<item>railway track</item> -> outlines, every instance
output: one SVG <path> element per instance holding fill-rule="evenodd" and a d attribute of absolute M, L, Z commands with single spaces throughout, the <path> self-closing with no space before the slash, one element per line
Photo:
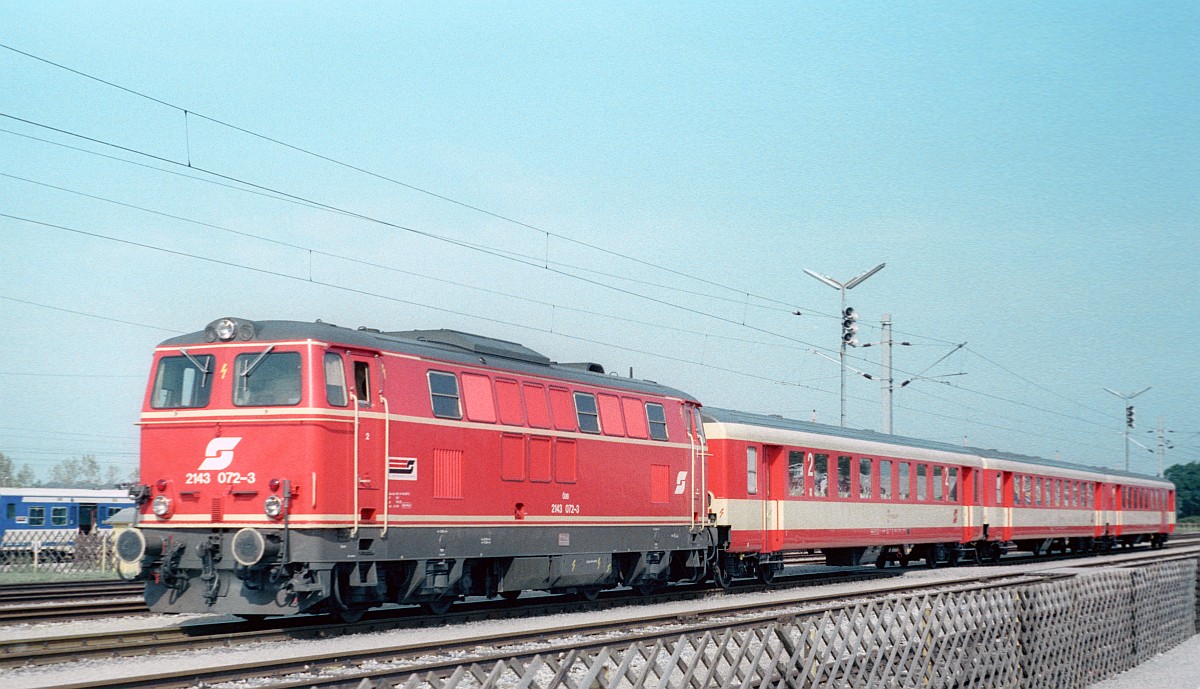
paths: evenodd
<path fill-rule="evenodd" d="M 514 627 L 503 631 L 438 639 L 421 634 L 421 640 L 384 646 L 369 642 L 359 649 L 309 653 L 299 657 L 269 659 L 265 651 L 250 662 L 232 662 L 224 666 L 127 674 L 116 684 L 127 687 L 184 687 L 267 678 L 278 679 L 270 686 L 280 688 L 357 686 L 376 686 L 395 673 L 434 672 L 471 662 L 490 663 L 506 659 L 519 665 L 534 654 L 549 655 L 577 652 L 592 645 L 611 644 L 616 633 L 623 641 L 662 637 L 666 629 L 669 633 L 721 628 L 750 621 L 784 615 L 811 614 L 842 606 L 847 599 L 930 590 L 971 590 L 1040 582 L 1072 576 L 1056 563 L 1037 562 L 1025 571 L 985 574 L 949 569 L 939 573 L 937 581 L 890 580 L 886 577 L 861 584 L 852 592 L 833 596 L 799 587 L 760 602 L 723 602 L 721 596 L 702 596 L 684 612 L 650 612 L 626 601 L 588 622 L 552 623 L 549 609 L 533 605 L 522 614 L 538 623 L 535 629 L 520 631 Z M 1129 566 L 1178 558 L 1197 558 L 1200 546 L 1178 547 L 1175 553 L 1151 552 L 1124 553 L 1116 558 L 1094 559 L 1077 563 L 1069 568 Z M 256 636 L 250 631 L 207 637 L 204 644 L 232 645 L 270 639 L 270 632 L 288 639 L 320 637 L 346 625 L 326 625 L 269 632 Z M 415 614 L 405 623 L 410 626 L 455 624 L 471 619 L 470 611 L 461 611 L 432 622 Z M 87 689 L 114 684 L 112 679 L 58 684 L 66 689 Z M 377 620 L 355 625 L 356 631 L 367 631 L 381 623 Z M 156 668 L 171 664 L 159 655 Z M 171 648 L 193 648 L 174 641 Z M 156 655 L 169 646 L 153 646 Z M 152 652 L 150 646 L 142 645 L 140 653 Z M 286 675 L 304 673 L 293 681 Z"/>
<path fill-rule="evenodd" d="M 115 580 L 94 581 L 16 584 L 0 587 L 0 624 L 27 623 L 71 619 L 99 618 L 148 612 L 141 596 L 144 585 L 140 583 Z"/>
<path fill-rule="evenodd" d="M 0 605 L 16 603 L 58 602 L 66 600 L 94 598 L 135 596 L 142 592 L 144 585 L 140 582 L 132 582 L 115 579 L 111 580 L 76 581 L 49 583 L 35 583 L 13 584 L 0 586 Z"/>

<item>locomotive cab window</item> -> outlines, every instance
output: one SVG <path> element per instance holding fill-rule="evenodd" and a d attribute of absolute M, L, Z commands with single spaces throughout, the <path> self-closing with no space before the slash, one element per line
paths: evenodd
<path fill-rule="evenodd" d="M 370 370 L 369 363 L 365 361 L 353 361 L 355 392 L 358 406 L 363 407 L 371 407 L 371 391 Z"/>
<path fill-rule="evenodd" d="M 235 376 L 233 402 L 237 406 L 285 406 L 298 404 L 301 398 L 301 358 L 299 352 L 274 352 L 272 347 L 260 352 L 246 353 L 236 356 L 234 370 Z"/>
<path fill-rule="evenodd" d="M 324 356 L 324 371 L 327 403 L 332 406 L 343 407 L 348 405 L 347 389 L 344 364 L 340 355 L 328 351 Z"/>
<path fill-rule="evenodd" d="M 579 430 L 586 433 L 600 434 L 600 421 L 595 397 L 589 393 L 577 393 L 573 395 L 574 399 Z"/>
<path fill-rule="evenodd" d="M 186 353 L 182 356 L 163 357 L 159 362 L 155 377 L 155 381 L 151 399 L 151 407 L 158 409 L 198 408 L 208 406 L 213 375 L 214 356 L 210 355 L 193 355 Z"/>
<path fill-rule="evenodd" d="M 668 440 L 668 436 L 665 412 L 663 405 L 656 403 L 646 403 L 645 407 L 647 419 L 649 426 L 650 437 L 655 440 L 659 440 L 664 441 Z"/>
<path fill-rule="evenodd" d="M 433 414 L 438 418 L 462 419 L 462 415 L 457 377 L 454 374 L 434 371 L 429 371 L 428 376 Z"/>

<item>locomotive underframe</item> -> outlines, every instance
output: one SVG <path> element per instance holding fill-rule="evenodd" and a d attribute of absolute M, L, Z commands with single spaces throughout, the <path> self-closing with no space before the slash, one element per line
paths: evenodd
<path fill-rule="evenodd" d="M 237 529 L 205 529 L 155 528 L 142 530 L 150 546 L 141 564 L 148 606 L 154 612 L 208 612 L 245 615 L 270 615 L 303 612 L 347 612 L 390 603 L 439 605 L 464 596 L 514 595 L 524 589 L 592 594 L 621 584 L 648 590 L 671 582 L 701 580 L 716 541 L 712 530 L 679 525 L 622 527 L 390 527 L 385 535 L 381 528 L 288 529 L 258 529 L 270 545 L 261 562 L 247 566 L 238 562 L 232 547 Z"/>

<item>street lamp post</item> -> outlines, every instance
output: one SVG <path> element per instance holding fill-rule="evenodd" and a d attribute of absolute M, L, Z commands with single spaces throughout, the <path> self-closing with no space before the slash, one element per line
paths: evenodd
<path fill-rule="evenodd" d="M 1106 391 L 1124 400 L 1126 420 L 1123 429 L 1125 461 L 1125 471 L 1128 472 L 1130 468 L 1129 430 L 1133 427 L 1134 422 L 1133 411 L 1133 406 L 1128 402 L 1152 388 L 1148 386 L 1132 394 L 1123 394 L 1108 388 L 1102 388 Z"/>
<path fill-rule="evenodd" d="M 843 325 L 843 331 L 839 351 L 839 359 L 841 371 L 840 378 L 840 426 L 845 427 L 846 417 L 846 368 L 845 359 L 847 346 L 855 346 L 856 340 L 852 337 L 857 328 L 854 322 L 857 318 L 853 309 L 846 308 L 846 291 L 855 287 L 885 267 L 886 263 L 882 263 L 877 266 L 843 283 L 805 268 L 805 273 L 839 291 L 841 296 L 841 317 Z"/>

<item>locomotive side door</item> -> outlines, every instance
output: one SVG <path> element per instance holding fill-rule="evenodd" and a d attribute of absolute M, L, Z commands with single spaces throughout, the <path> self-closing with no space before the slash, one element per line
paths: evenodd
<path fill-rule="evenodd" d="M 353 474 L 355 478 L 354 521 L 356 530 L 360 525 L 377 525 L 382 516 L 386 489 L 387 463 L 385 442 L 387 421 L 382 398 L 382 374 L 378 355 L 350 351 L 348 356 L 351 369 L 351 404 L 354 409 L 355 438 L 353 452 Z"/>

